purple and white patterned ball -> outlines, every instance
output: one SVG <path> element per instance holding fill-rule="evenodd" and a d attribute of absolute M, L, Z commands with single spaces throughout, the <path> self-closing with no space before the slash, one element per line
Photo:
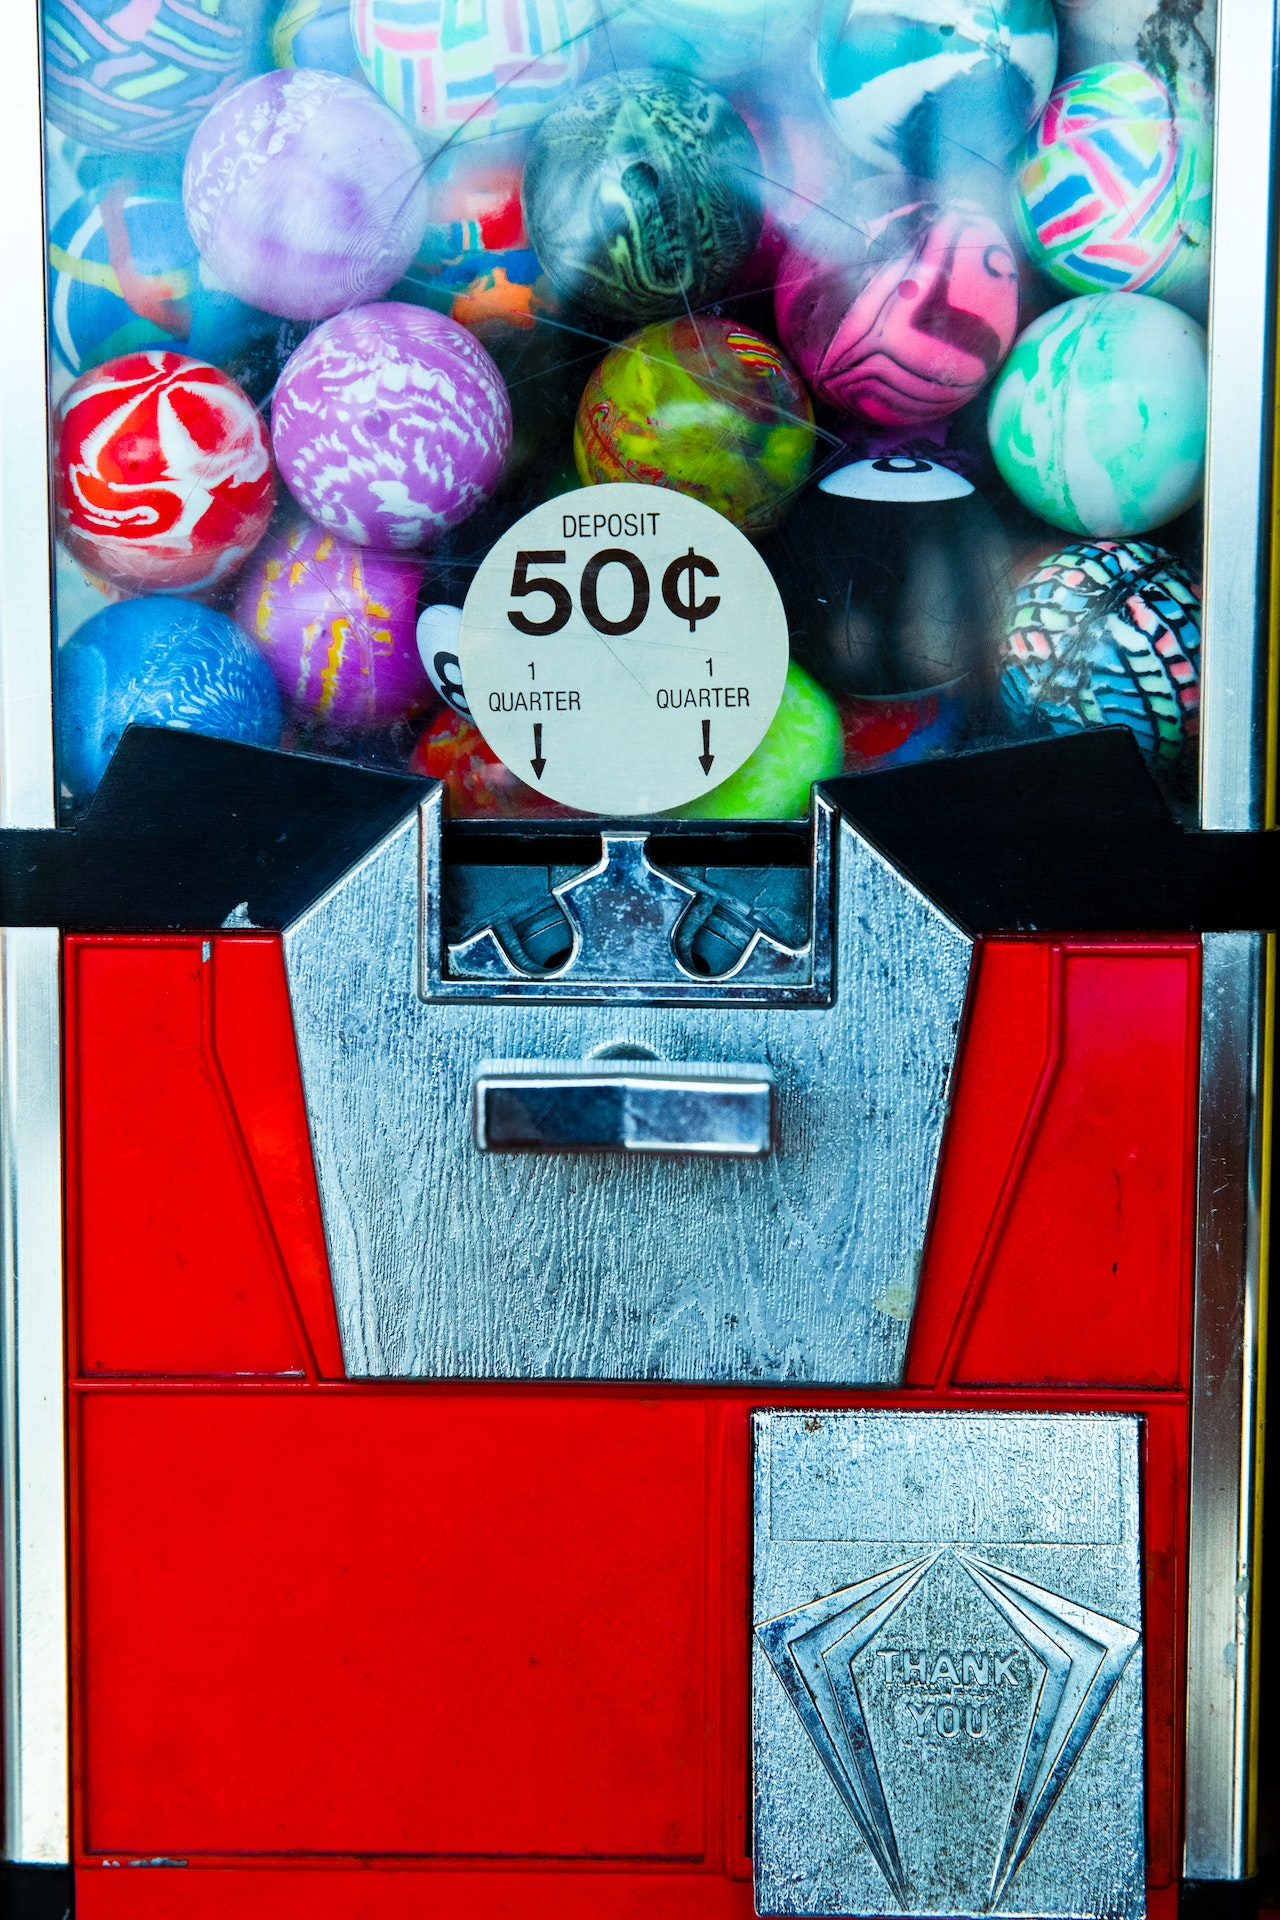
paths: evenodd
<path fill-rule="evenodd" d="M 432 703 L 432 688 L 416 642 L 416 607 L 424 570 L 420 560 L 357 547 L 301 518 L 261 543 L 241 580 L 235 618 L 265 657 L 291 715 L 306 724 L 331 725 L 344 730 L 381 729 Z"/>
<path fill-rule="evenodd" d="M 212 109 L 196 131 L 185 164 L 183 190 L 185 216 L 202 258 L 221 284 L 246 302 L 286 318 L 312 320 L 381 296 L 401 278 L 416 253 L 428 220 L 429 198 L 421 157 L 407 127 L 368 88 L 330 72 L 301 68 L 264 73 L 239 85 Z"/>
<path fill-rule="evenodd" d="M 400 551 L 422 548 L 469 515 L 498 485 L 511 446 L 512 418 L 507 389 L 498 368 L 474 335 L 441 313 L 406 303 L 385 302 L 352 310 L 327 321 L 308 336 L 287 362 L 277 383 L 272 410 L 273 451 L 286 486 L 311 517 L 355 544 Z"/>

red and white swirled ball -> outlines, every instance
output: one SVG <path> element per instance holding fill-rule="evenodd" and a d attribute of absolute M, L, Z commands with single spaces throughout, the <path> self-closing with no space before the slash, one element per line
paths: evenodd
<path fill-rule="evenodd" d="M 927 184 L 892 175 L 864 181 L 840 207 L 840 218 L 820 210 L 804 222 L 782 262 L 774 295 L 778 332 L 787 351 L 818 397 L 864 423 L 883 426 L 917 425 L 945 417 L 974 397 L 1007 356 L 1017 330 L 1018 278 L 1012 247 L 998 225 L 980 207 L 959 202 L 940 204 Z"/>
<path fill-rule="evenodd" d="M 248 395 L 217 367 L 176 352 L 156 349 L 119 355 L 77 378 L 61 402 L 57 463 L 57 505 L 61 538 L 87 570 L 133 592 L 155 593 L 206 586 L 233 572 L 256 546 L 271 519 L 275 493 L 268 438 L 262 420 Z"/>

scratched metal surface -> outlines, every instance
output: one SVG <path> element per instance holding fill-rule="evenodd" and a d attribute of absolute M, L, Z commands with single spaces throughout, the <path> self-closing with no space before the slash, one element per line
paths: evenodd
<path fill-rule="evenodd" d="M 840 834 L 835 1001 L 829 1008 L 425 1004 L 417 995 L 418 835 L 412 816 L 285 935 L 285 955 L 346 1365 L 350 1376 L 893 1383 L 901 1372 L 972 944 L 846 826 Z M 469 1105 L 474 1074 L 483 1059 L 578 1059 L 614 1042 L 648 1048 L 662 1060 L 771 1064 L 778 1082 L 778 1150 L 761 1161 L 479 1154 L 471 1142 Z"/>
<path fill-rule="evenodd" d="M 1137 1419 L 1121 1416 L 815 1411 L 757 1413 L 753 1682 L 756 1906 L 761 1915 L 1029 1915 L 1139 1920 L 1145 1912 Z"/>

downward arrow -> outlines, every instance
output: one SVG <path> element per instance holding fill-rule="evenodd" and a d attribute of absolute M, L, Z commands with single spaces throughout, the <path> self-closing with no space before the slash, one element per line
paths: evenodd
<path fill-rule="evenodd" d="M 546 761 L 542 754 L 542 723 L 534 723 L 533 729 L 534 739 L 534 755 L 530 762 L 536 777 L 540 780 L 546 765 Z"/>
<path fill-rule="evenodd" d="M 703 752 L 699 757 L 699 761 L 705 775 L 709 773 L 715 756 L 710 752 L 710 730 L 711 722 L 705 718 L 702 722 L 702 730 Z"/>

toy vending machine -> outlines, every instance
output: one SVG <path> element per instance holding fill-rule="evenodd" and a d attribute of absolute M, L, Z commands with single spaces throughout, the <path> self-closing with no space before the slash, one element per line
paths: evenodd
<path fill-rule="evenodd" d="M 1259 1409 L 1270 1004 L 1269 461 L 1274 18 L 1262 0 L 980 0 L 40 0 L 15 0 L 0 85 L 8 294 L 0 407 L 0 677 L 5 1855 L 23 1910 L 106 1920 L 864 1916 L 1161 1916 L 1248 1906 L 1252 1850 Z"/>

